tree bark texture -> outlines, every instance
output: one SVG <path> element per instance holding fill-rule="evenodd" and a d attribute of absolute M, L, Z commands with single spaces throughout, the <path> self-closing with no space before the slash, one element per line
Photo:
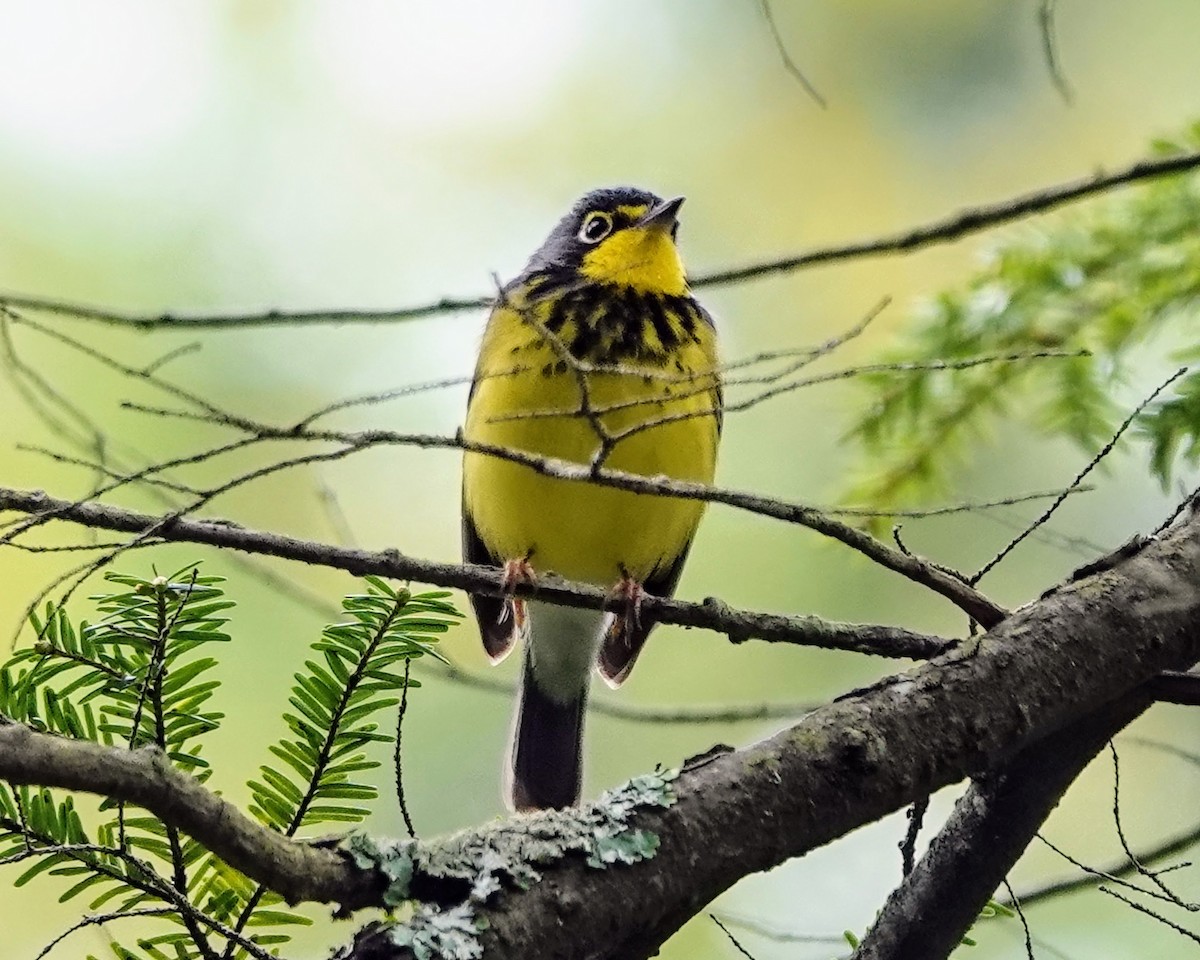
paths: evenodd
<path fill-rule="evenodd" d="M 544 870 L 544 880 L 523 891 L 502 891 L 482 912 L 489 925 L 481 935 L 487 958 L 541 956 L 582 960 L 648 957 L 689 918 L 741 877 L 797 857 L 964 777 L 995 771 L 1035 743 L 1101 711 L 1164 670 L 1188 669 L 1200 656 L 1200 521 L 1190 516 L 1128 560 L 1023 607 L 990 632 L 926 664 L 815 711 L 796 726 L 747 749 L 721 755 L 680 775 L 675 806 L 639 816 L 637 826 L 657 832 L 662 844 L 653 859 L 626 867 L 595 870 L 572 858 Z M 1014 815 L 1023 802 L 1018 782 L 1000 779 L 982 787 L 980 818 L 997 803 Z M 381 931 L 364 931 L 349 955 L 357 959 L 406 957 Z M 1080 765 L 1094 748 L 1119 727 L 1112 722 L 1107 730 L 1092 727 L 1088 742 L 1078 744 Z M 1019 835 L 1044 816 L 1045 797 L 1029 803 Z"/>

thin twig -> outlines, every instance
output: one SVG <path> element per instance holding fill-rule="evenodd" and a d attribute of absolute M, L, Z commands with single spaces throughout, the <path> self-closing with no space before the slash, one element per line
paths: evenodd
<path fill-rule="evenodd" d="M 813 347 L 764 351 L 720 366 L 717 371 L 723 374 L 751 366 L 786 358 L 797 357 L 795 369 L 800 369 L 832 353 L 847 343 L 861 336 L 892 302 L 892 297 L 886 294 L 854 325 L 842 332 Z"/>
<path fill-rule="evenodd" d="M 725 924 L 737 927 L 776 942 L 840 945 L 845 945 L 846 941 L 843 936 L 806 934 L 780 929 L 750 918 L 725 913 L 720 916 Z"/>
<path fill-rule="evenodd" d="M 1144 737 L 1134 736 L 1122 737 L 1122 743 L 1129 743 L 1159 751 L 1183 760 L 1195 766 L 1200 767 L 1200 753 L 1190 751 L 1180 747 L 1175 744 Z M 1200 827 L 1197 827 L 1197 836 L 1200 840 Z"/>
<path fill-rule="evenodd" d="M 693 287 L 729 285 L 821 264 L 837 263 L 867 257 L 908 252 L 935 244 L 953 242 L 965 236 L 1121 187 L 1192 170 L 1200 165 L 1200 150 L 1143 159 L 1110 173 L 1100 173 L 1019 195 L 993 204 L 967 208 L 924 225 L 901 232 L 843 244 L 820 247 L 743 266 L 698 274 L 690 280 Z M 116 326 L 145 330 L 192 328 L 234 329 L 254 326 L 318 325 L 395 322 L 489 307 L 494 303 L 489 296 L 447 298 L 412 306 L 388 310 L 337 309 L 299 312 L 272 310 L 258 313 L 177 315 L 171 314 L 135 314 L 87 304 L 74 303 L 17 293 L 0 294 L 0 304 Z"/>
<path fill-rule="evenodd" d="M 175 916 L 178 912 L 174 906 L 168 907 L 145 908 L 101 914 L 88 915 L 69 927 L 51 941 L 34 956 L 33 960 L 42 960 L 50 954 L 55 947 L 74 933 L 89 926 L 99 926 L 120 919 L 162 916 Z"/>
<path fill-rule="evenodd" d="M 771 384 L 777 384 L 737 402 L 724 404 L 719 412 L 723 414 L 741 412 L 773 398 L 805 388 L 884 372 L 933 372 L 965 370 L 985 365 L 1014 363 L 1043 359 L 1072 359 L 1091 355 L 1087 350 L 1042 350 L 1005 354 L 999 354 L 953 360 L 905 361 L 862 364 L 778 384 L 780 380 L 791 373 L 792 369 L 753 377 L 731 378 L 724 381 L 724 387 Z M 601 415 L 644 406 L 662 406 L 664 398 L 659 395 L 618 401 L 584 410 L 580 407 L 547 408 L 492 417 L 490 422 L 530 419 L 578 418 L 582 416 Z M 613 436 L 619 441 L 632 432 L 649 429 L 666 422 L 715 415 L 716 411 L 706 410 L 685 414 L 677 414 L 640 422 Z M 712 384 L 702 384 L 689 390 L 670 395 L 671 400 L 685 399 L 711 392 Z"/>
<path fill-rule="evenodd" d="M 396 792 L 398 803 L 406 829 L 410 838 L 417 839 L 417 834 L 407 806 L 403 784 L 402 761 L 402 734 L 404 717 L 406 713 L 410 674 L 411 661 L 408 657 L 404 659 L 404 682 L 397 717 L 397 730 L 394 742 L 393 756 Z"/>
<path fill-rule="evenodd" d="M 750 960 L 755 960 L 752 954 L 750 954 L 727 928 L 715 914 L 710 913 L 709 917 L 725 935 L 729 941 L 740 954 Z"/>
<path fill-rule="evenodd" d="M 769 0 L 760 0 L 760 6 L 770 31 L 775 46 L 785 69 L 798 83 L 809 97 L 823 109 L 827 109 L 828 104 L 825 99 L 813 85 L 791 56 L 777 26 Z"/>
<path fill-rule="evenodd" d="M 1111 896 L 1138 911 L 1154 919 L 1180 934 L 1200 944 L 1200 936 L 1152 909 L 1135 901 L 1115 890 L 1102 885 L 1098 887 L 1099 891 Z"/>
<path fill-rule="evenodd" d="M 1138 872 L 1136 865 L 1126 861 L 1121 870 L 1116 872 L 1091 867 L 1067 853 L 1038 832 L 1036 838 L 1069 863 L 1081 870 L 1088 876 L 1090 883 L 1101 882 L 1113 883 L 1134 892 L 1175 905 L 1172 899 L 1156 891 L 1147 889 L 1123 879 L 1122 875 L 1134 874 Z M 1030 899 L 1027 895 L 1024 902 L 1029 903 Z M 1127 865 L 1128 869 L 1123 868 Z"/>
<path fill-rule="evenodd" d="M 198 340 L 182 345 L 167 352 L 142 368 L 142 374 L 148 376 L 167 364 L 178 358 L 193 353 L 198 352 L 202 349 L 202 345 Z"/>
<path fill-rule="evenodd" d="M 1039 530 L 1032 534 L 1030 538 L 1077 558 L 1095 557 L 1109 552 L 1109 547 L 1081 535 L 1063 533 L 1044 524 Z M 980 515 L 990 521 L 1009 530 L 1021 531 L 1027 528 L 1027 521 L 1015 517 L 1016 511 L 1007 511 L 1014 516 L 1005 516 L 1005 512 L 985 512 Z M 1093 486 L 1085 484 L 1074 488 L 1073 493 L 1095 490 Z M 1054 493 L 1056 497 L 1061 490 Z"/>
<path fill-rule="evenodd" d="M 336 491 L 324 482 L 319 482 L 317 486 L 317 497 L 325 512 L 326 518 L 338 542 L 344 546 L 357 546 L 356 538 L 341 505 Z"/>
<path fill-rule="evenodd" d="M 1096 488 L 1086 485 L 1081 485 L 1070 488 L 1039 491 L 992 500 L 966 501 L 938 507 L 906 509 L 885 509 L 844 506 L 821 507 L 821 511 L 831 516 L 850 516 L 870 518 L 892 518 L 923 519 L 965 513 L 975 513 L 1058 497 L 1065 494 L 1069 496 L 1080 493 L 1091 492 Z"/>
<path fill-rule="evenodd" d="M 974 586 L 1032 533 L 1049 520 L 1065 500 L 1069 491 L 1075 488 L 1110 453 L 1133 422 L 1152 401 L 1164 390 L 1188 371 L 1186 367 L 1178 370 L 1158 386 L 1144 399 L 1136 407 L 1121 424 L 1111 438 L 1078 474 L 1059 497 L 1031 524 L 1008 544 L 969 579 L 969 583 Z"/>
<path fill-rule="evenodd" d="M 1023 928 L 1024 942 L 1027 960 L 1035 960 L 1031 930 L 1020 900 L 1014 892 L 1008 879 L 1004 878 L 1003 884 L 1013 908 L 1017 914 Z"/>
<path fill-rule="evenodd" d="M 1037 12 L 1037 17 L 1041 36 L 1044 59 L 1053 85 L 1067 105 L 1073 104 L 1073 92 L 1063 72 L 1058 49 L 1055 15 L 1056 9 L 1056 0 L 1040 0 Z"/>
<path fill-rule="evenodd" d="M 1109 748 L 1113 764 L 1113 813 L 1114 823 L 1119 842 L 1127 859 L 1134 867 L 1137 874 L 1145 878 L 1151 883 L 1169 900 L 1185 910 L 1194 911 L 1200 910 L 1200 905 L 1185 902 L 1162 881 L 1158 871 L 1151 870 L 1143 865 L 1129 843 L 1125 833 L 1121 814 L 1120 781 L 1120 761 L 1115 745 L 1110 741 Z"/>

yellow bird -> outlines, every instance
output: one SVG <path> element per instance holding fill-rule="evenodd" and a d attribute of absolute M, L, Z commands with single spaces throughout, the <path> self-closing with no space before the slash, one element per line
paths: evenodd
<path fill-rule="evenodd" d="M 573 205 L 517 278 L 503 288 L 487 324 L 468 404 L 463 479 L 463 551 L 467 562 L 501 567 L 509 587 L 547 573 L 616 589 L 626 601 L 624 615 L 493 596 L 471 596 L 485 648 L 494 663 L 503 658 L 522 634 L 526 641 L 523 676 L 506 777 L 508 801 L 517 810 L 570 806 L 579 799 L 583 720 L 592 666 L 614 687 L 626 679 L 650 629 L 639 617 L 640 594 L 672 595 L 704 508 L 703 501 L 650 495 L 547 476 L 528 466 L 469 449 L 475 443 L 649 476 L 711 483 L 722 419 L 714 321 L 692 296 L 676 243 L 680 199 L 664 200 L 644 190 L 625 187 L 592 191 Z"/>

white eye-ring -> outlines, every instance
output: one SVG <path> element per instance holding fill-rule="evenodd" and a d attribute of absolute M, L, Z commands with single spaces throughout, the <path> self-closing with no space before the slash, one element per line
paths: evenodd
<path fill-rule="evenodd" d="M 601 211 L 595 211 L 586 216 L 580 229 L 578 236 L 581 241 L 591 244 L 598 243 L 612 232 L 613 226 L 613 221 L 611 216 Z"/>

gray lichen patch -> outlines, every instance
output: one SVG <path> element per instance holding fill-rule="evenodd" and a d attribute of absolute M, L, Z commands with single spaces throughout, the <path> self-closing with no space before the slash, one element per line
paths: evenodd
<path fill-rule="evenodd" d="M 384 904 L 391 909 L 410 899 L 410 887 L 415 869 L 415 857 L 419 842 L 414 839 L 397 840 L 391 839 L 378 840 L 356 832 L 344 840 L 342 846 L 357 866 L 364 870 L 377 869 L 388 881 L 383 897 Z"/>
<path fill-rule="evenodd" d="M 400 947 L 407 947 L 418 960 L 479 960 L 484 954 L 478 935 L 487 925 L 474 916 L 474 902 L 467 901 L 445 910 L 429 905 L 420 905 L 406 922 L 395 925 L 390 932 L 391 942 Z"/>
<path fill-rule="evenodd" d="M 485 827 L 465 831 L 420 848 L 417 853 L 418 870 L 438 878 L 466 880 L 475 885 L 485 878 L 492 878 L 498 883 L 505 878 L 523 887 L 541 879 L 536 866 L 551 863 L 572 852 L 584 854 L 590 866 L 601 868 L 612 863 L 631 863 L 652 857 L 659 841 L 652 832 L 629 827 L 628 821 L 639 808 L 671 806 L 676 799 L 670 783 L 678 774 L 677 770 L 641 776 L 601 796 L 598 800 L 581 807 L 541 812 L 507 819 Z"/>
<path fill-rule="evenodd" d="M 467 899 L 449 908 L 424 903 L 416 905 L 411 918 L 395 924 L 389 933 L 395 945 L 408 948 L 417 959 L 476 960 L 483 955 L 478 935 L 487 923 L 476 915 L 476 909 L 508 882 L 525 889 L 542 878 L 539 869 L 571 854 L 582 854 L 590 867 L 603 869 L 612 864 L 633 863 L 653 857 L 660 841 L 656 833 L 631 826 L 629 821 L 639 809 L 671 807 L 676 798 L 671 783 L 679 774 L 674 770 L 637 777 L 584 806 L 514 817 L 427 843 L 411 840 L 376 840 L 357 834 L 345 841 L 345 849 L 360 867 L 379 869 L 389 880 L 384 902 L 392 908 L 410 899 L 415 875 L 464 882 L 470 886 Z"/>

